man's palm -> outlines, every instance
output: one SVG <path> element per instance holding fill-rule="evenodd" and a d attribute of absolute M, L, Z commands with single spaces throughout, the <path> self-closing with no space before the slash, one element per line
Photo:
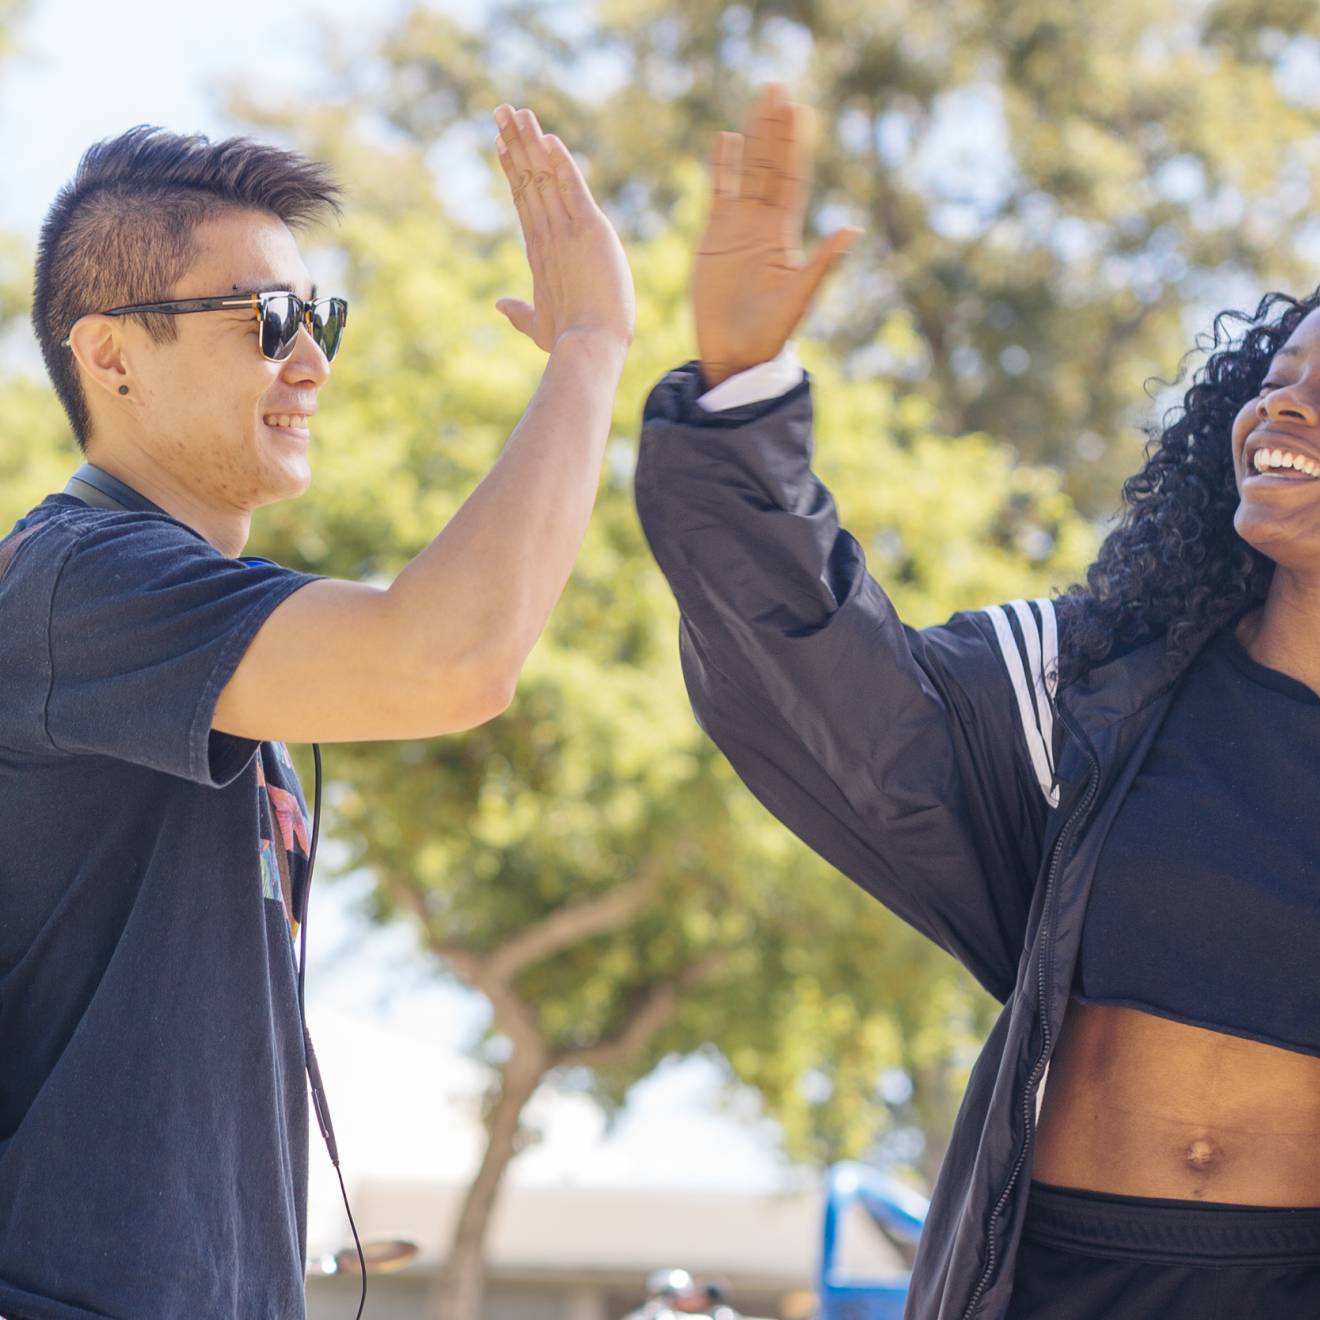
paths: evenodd
<path fill-rule="evenodd" d="M 835 259 L 851 246 L 860 231 L 846 226 L 825 238 L 805 263 L 801 251 L 802 221 L 810 184 L 810 153 L 805 141 L 810 129 L 810 110 L 785 100 L 780 87 L 770 86 L 754 110 L 746 137 L 733 133 L 719 133 L 713 150 L 711 210 L 694 266 L 693 302 L 702 372 L 710 386 L 736 372 L 774 357 L 794 330 Z"/>

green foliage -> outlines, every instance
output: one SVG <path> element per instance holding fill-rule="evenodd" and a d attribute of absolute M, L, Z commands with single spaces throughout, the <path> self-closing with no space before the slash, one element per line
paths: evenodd
<path fill-rule="evenodd" d="M 400 891 L 424 890 L 428 925 L 445 940 L 486 952 L 575 899 L 605 892 L 647 869 L 665 877 L 656 901 L 627 928 L 586 941 L 527 969 L 517 986 L 554 1052 L 613 1036 L 648 992 L 714 952 L 723 958 L 721 975 L 686 995 L 673 1021 L 628 1063 L 594 1073 L 595 1094 L 612 1104 L 665 1054 L 712 1046 L 728 1061 L 731 1075 L 760 1087 L 785 1126 L 793 1155 L 827 1158 L 863 1152 L 891 1118 L 876 1096 L 882 1068 L 916 1068 L 926 1056 L 957 1060 L 926 1115 L 899 1104 L 891 1121 L 920 1121 L 940 1150 L 972 1039 L 984 1028 L 985 998 L 951 962 L 846 885 L 753 802 L 692 721 L 677 667 L 675 604 L 644 546 L 632 505 L 630 477 L 642 402 L 652 382 L 690 354 L 686 292 L 690 255 L 704 205 L 702 170 L 689 161 L 665 231 L 631 244 L 642 329 L 622 383 L 595 515 L 574 575 L 504 717 L 458 738 L 332 749 L 334 832 L 352 844 L 350 863 L 379 875 L 378 915 L 393 915 Z M 494 235 L 467 229 L 423 200 L 402 213 L 355 188 L 356 206 L 333 241 L 354 299 L 352 352 L 345 351 L 319 416 L 316 487 L 306 500 L 262 516 L 260 552 L 337 575 L 392 574 L 435 533 L 491 463 L 535 384 L 542 357 L 491 312 L 497 295 L 524 292 L 528 276 L 512 225 Z M 1049 470 L 1018 464 L 1012 450 L 983 436 L 941 436 L 933 408 L 882 380 L 845 377 L 829 351 L 809 343 L 803 351 L 819 383 L 819 465 L 836 490 L 844 515 L 914 622 L 1070 578 L 1087 562 L 1094 540 Z M 345 121 L 301 140 L 349 176 L 361 156 Z M 803 1107 L 799 1076 L 804 1060 L 834 1079 L 831 1098 Z M 811 1024 L 812 986 L 836 1005 L 827 1023 Z M 838 1006 L 846 999 L 866 1029 L 854 1032 Z"/>
<path fill-rule="evenodd" d="M 1252 300 L 1264 285 L 1303 292 L 1313 287 L 1319 107 L 1313 73 L 1320 10 L 1302 0 L 1278 6 L 1255 0 L 1179 0 L 1161 7 L 1130 0 L 896 0 L 880 6 L 861 0 L 758 0 L 726 7 L 689 0 L 600 0 L 588 7 L 505 2 L 471 30 L 418 5 L 382 53 L 389 76 L 377 98 L 389 121 L 422 146 L 454 140 L 456 122 L 480 122 L 497 99 L 520 98 L 593 159 L 596 186 L 634 235 L 659 232 L 682 191 L 681 162 L 703 154 L 716 129 L 739 126 L 756 82 L 777 75 L 822 114 L 814 211 L 823 229 L 850 220 L 868 231 L 846 267 L 853 275 L 816 321 L 822 335 L 862 370 L 914 388 L 930 401 L 941 433 L 985 432 L 1012 443 L 1023 456 L 1062 467 L 1068 489 L 1088 511 L 1108 512 L 1140 449 L 1135 425 L 1148 420 L 1147 377 L 1172 378 L 1184 350 L 1223 298 Z M 877 333 L 900 315 L 914 330 L 906 351 L 876 351 Z"/>
<path fill-rule="evenodd" d="M 824 1160 L 866 1152 L 889 1129 L 915 1124 L 927 1133 L 934 1159 L 991 1006 L 967 976 L 791 838 L 744 790 L 692 720 L 677 665 L 675 604 L 646 550 L 631 502 L 631 470 L 646 390 L 668 369 L 691 355 L 686 281 L 704 206 L 695 124 L 720 115 L 738 79 L 696 83 L 667 110 L 643 77 L 626 94 L 654 99 L 590 107 L 576 99 L 571 80 L 556 94 L 591 146 L 593 179 L 613 187 L 614 209 L 633 237 L 640 333 L 621 387 L 596 512 L 577 569 L 503 717 L 459 737 L 326 748 L 328 830 L 350 846 L 347 867 L 368 866 L 379 879 L 375 915 L 398 915 L 400 895 L 421 893 L 427 927 L 441 941 L 485 953 L 570 902 L 609 891 L 644 871 L 662 877 L 651 905 L 625 929 L 598 935 L 525 969 L 517 986 L 555 1052 L 610 1038 L 653 989 L 718 955 L 719 972 L 683 997 L 670 1023 L 625 1063 L 596 1071 L 588 1081 L 605 1104 L 668 1054 L 706 1049 L 725 1061 L 730 1076 L 759 1087 L 796 1157 Z M 323 397 L 313 445 L 314 488 L 299 502 L 262 510 L 249 550 L 307 570 L 385 583 L 442 528 L 496 457 L 535 386 L 544 359 L 492 307 L 496 296 L 527 293 L 528 275 L 510 206 L 500 228 L 480 228 L 458 215 L 441 155 L 433 150 L 474 103 L 515 97 L 484 37 L 420 10 L 407 19 L 373 64 L 390 77 L 387 106 L 378 99 L 289 112 L 244 105 L 245 118 L 331 161 L 351 188 L 344 224 L 309 240 L 354 304 L 345 350 Z M 865 272 L 874 262 L 857 255 L 840 278 L 817 323 L 823 333 L 802 346 L 817 383 L 817 465 L 904 616 L 914 624 L 945 618 L 955 608 L 1041 592 L 1075 577 L 1095 547 L 1054 469 L 1020 462 L 1015 449 L 988 432 L 951 433 L 940 399 L 922 387 L 902 387 L 884 364 L 924 352 L 921 319 L 909 309 L 879 299 L 865 327 L 842 305 L 849 289 L 872 303 Z M 76 456 L 60 411 L 44 387 L 20 378 L 0 384 L 0 519 L 13 518 L 58 487 Z M 659 38 L 659 19 L 637 6 L 617 12 L 650 36 L 655 68 L 680 57 Z M 912 1098 L 885 1101 L 876 1081 L 886 1070 L 901 1069 L 915 1079 Z M 709 6 L 672 6 L 668 31 L 709 23 Z M 426 58 L 441 58 L 459 88 L 434 87 L 424 78 Z M 621 182 L 631 172 L 663 189 L 641 202 Z M 593 42 L 625 19 L 606 10 Z M 700 85 L 712 100 L 692 119 Z M 931 25 L 914 11 L 914 41 Z M 301 773 L 310 784 L 309 758 L 298 748 Z"/>
<path fill-rule="evenodd" d="M 0 0 L 0 60 L 11 54 L 16 44 L 16 37 L 19 21 L 30 8 L 30 0 Z"/>

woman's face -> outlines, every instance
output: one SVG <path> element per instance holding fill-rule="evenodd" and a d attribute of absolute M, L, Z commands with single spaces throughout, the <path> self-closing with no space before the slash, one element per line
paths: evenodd
<path fill-rule="evenodd" d="M 1320 313 L 1319 309 L 1305 316 L 1270 362 L 1261 393 L 1242 406 L 1232 428 L 1232 451 L 1240 500 L 1233 524 L 1244 540 L 1283 567 L 1320 573 Z"/>

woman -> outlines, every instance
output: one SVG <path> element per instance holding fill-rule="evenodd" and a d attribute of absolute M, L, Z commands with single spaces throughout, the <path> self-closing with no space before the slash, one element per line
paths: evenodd
<path fill-rule="evenodd" d="M 810 467 L 811 389 L 783 346 L 846 234 L 832 235 L 806 265 L 795 254 L 804 199 L 803 113 L 772 87 L 756 110 L 747 142 L 725 133 L 716 147 L 711 217 L 693 281 L 700 361 L 670 374 L 648 400 L 635 488 L 642 525 L 680 605 L 683 668 L 697 718 L 762 802 L 822 855 L 962 962 L 1004 1006 L 973 1069 L 923 1233 L 909 1291 L 908 1320 L 1169 1320 L 1320 1315 L 1320 990 L 1313 969 L 1320 942 L 1320 833 L 1313 791 L 1320 763 L 1320 510 L 1320 303 L 1270 296 L 1233 343 L 1220 317 L 1214 353 L 1126 491 L 1127 512 L 1082 586 L 1061 597 L 961 613 L 939 628 L 902 626 Z"/>
<path fill-rule="evenodd" d="M 1320 735 L 1320 302 L 1273 295 L 1263 301 L 1236 344 L 1223 340 L 1187 394 L 1181 416 L 1154 442 L 1144 469 L 1125 486 L 1126 515 L 1087 577 L 1061 601 L 1063 692 L 1126 642 L 1164 635 L 1169 666 L 1183 671 L 1168 714 L 1108 833 L 1087 909 L 1073 998 L 1055 1053 L 1038 1128 L 1027 1236 L 1010 1317 L 1133 1314 L 1302 1316 L 1320 1313 L 1320 1145 L 1320 998 L 1315 989 L 1313 937 L 1320 931 L 1320 826 L 1315 808 Z M 1108 1194 L 1070 1197 L 1067 1187 Z"/>

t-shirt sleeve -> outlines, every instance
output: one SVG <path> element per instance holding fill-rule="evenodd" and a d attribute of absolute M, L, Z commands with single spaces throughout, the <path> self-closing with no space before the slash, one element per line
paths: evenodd
<path fill-rule="evenodd" d="M 259 742 L 211 729 L 216 701 L 262 623 L 283 599 L 317 577 L 272 564 L 251 564 L 224 556 L 190 529 L 159 515 L 110 514 L 81 529 L 51 581 L 48 628 L 49 683 L 42 714 L 45 737 L 53 751 L 114 757 L 217 788 L 232 782 L 250 760 Z"/>

